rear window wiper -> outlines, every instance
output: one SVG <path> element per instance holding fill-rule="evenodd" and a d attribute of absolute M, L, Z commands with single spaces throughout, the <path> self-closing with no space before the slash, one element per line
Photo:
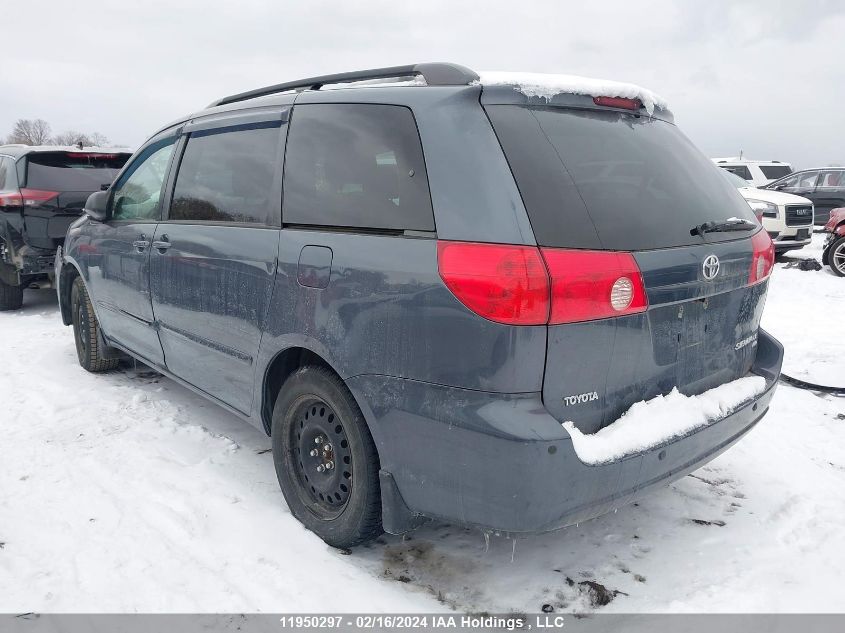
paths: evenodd
<path fill-rule="evenodd" d="M 689 231 L 691 235 L 703 235 L 707 233 L 718 232 L 741 231 L 745 231 L 754 229 L 758 227 L 757 223 L 741 218 L 731 218 L 722 222 L 706 222 L 696 226 Z"/>

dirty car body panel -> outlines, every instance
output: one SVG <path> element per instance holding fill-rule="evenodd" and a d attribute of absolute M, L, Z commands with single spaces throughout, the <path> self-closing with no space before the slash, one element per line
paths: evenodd
<path fill-rule="evenodd" d="M 138 151 L 111 188 L 116 191 L 169 133 L 174 148 L 157 180 L 160 196 L 145 219 L 122 222 L 83 219 L 71 226 L 58 268 L 64 320 L 69 325 L 68 284 L 78 273 L 89 287 L 105 339 L 269 433 L 274 379 L 302 358 L 317 359 L 343 380 L 360 408 L 379 452 L 384 529 L 399 534 L 429 516 L 513 534 L 547 531 L 603 514 L 691 471 L 731 446 L 767 412 L 782 362 L 783 347 L 759 327 L 768 281 L 751 282 L 755 230 L 702 233 L 690 231 L 701 222 L 753 215 L 743 199 L 676 129 L 668 111 L 634 113 L 600 107 L 584 95 L 559 95 L 549 101 L 475 84 L 350 88 L 269 95 L 216 106 L 174 124 Z M 443 245 L 469 243 L 510 248 L 624 253 L 638 267 L 647 303 L 639 312 L 573 322 L 506 323 L 477 314 L 446 284 L 438 255 Z M 690 396 L 748 374 L 765 377 L 766 390 L 722 419 L 665 444 L 597 466 L 581 462 L 562 423 L 568 419 L 590 434 L 612 423 L 636 402 L 677 389 Z M 234 166 L 208 180 L 190 168 L 203 145 L 254 130 L 274 130 L 279 151 L 265 156 L 264 193 Z M 323 218 L 340 199 L 349 199 L 364 219 L 350 223 Z M 335 161 L 335 143 L 375 155 L 375 162 Z M 216 166 L 228 164 L 229 154 L 250 161 L 234 141 L 218 150 Z M 600 137 L 583 161 L 560 146 L 567 138 L 576 149 Z M 720 275 L 707 280 L 702 264 L 711 255 L 721 262 Z M 264 210 L 259 218 L 242 209 L 260 199 Z M 596 397 L 567 405 L 566 396 L 594 392 Z M 346 184 L 333 190 L 323 185 L 334 178 Z M 367 198 L 370 186 L 390 195 Z M 381 146 L 380 128 L 395 145 Z"/>

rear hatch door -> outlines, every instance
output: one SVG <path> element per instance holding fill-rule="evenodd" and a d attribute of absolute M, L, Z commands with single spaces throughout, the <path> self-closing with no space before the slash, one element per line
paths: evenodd
<path fill-rule="evenodd" d="M 640 268 L 649 308 L 637 314 L 549 326 L 543 397 L 546 408 L 561 421 L 572 420 L 582 432 L 593 432 L 614 421 L 635 402 L 670 392 L 675 387 L 685 394 L 697 394 L 748 373 L 756 353 L 756 336 L 765 299 L 766 283 L 750 283 L 753 250 L 760 228 L 749 205 L 719 171 L 675 126 L 669 117 L 593 106 L 591 97 L 574 97 L 576 108 L 511 102 L 493 97 L 483 102 L 517 181 L 538 243 L 542 248 L 630 252 Z M 704 223 L 735 225 L 732 230 L 700 231 Z"/>
<path fill-rule="evenodd" d="M 34 152 L 27 155 L 21 192 L 24 202 L 25 241 L 33 247 L 52 249 L 59 245 L 64 238 L 68 227 L 81 213 L 88 195 L 109 185 L 131 155 L 127 152 L 108 153 L 79 150 L 79 152 L 61 151 Z"/>

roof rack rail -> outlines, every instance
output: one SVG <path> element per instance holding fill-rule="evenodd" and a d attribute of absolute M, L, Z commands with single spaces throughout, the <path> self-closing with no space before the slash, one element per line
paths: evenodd
<path fill-rule="evenodd" d="M 307 78 L 260 88 L 221 98 L 211 103 L 208 107 L 219 106 L 277 93 L 298 89 L 318 90 L 325 84 L 349 82 L 419 75 L 423 77 L 428 85 L 467 85 L 479 79 L 478 74 L 466 67 L 451 63 L 421 63 L 417 64 L 348 72 Z"/>

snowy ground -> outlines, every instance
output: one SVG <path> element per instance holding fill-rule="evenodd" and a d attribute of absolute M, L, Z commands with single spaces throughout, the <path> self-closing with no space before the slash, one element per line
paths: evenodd
<path fill-rule="evenodd" d="M 206 611 L 416 611 L 449 610 L 537 612 L 546 603 L 561 611 L 649 612 L 845 611 L 845 400 L 780 386 L 768 417 L 743 441 L 708 466 L 631 507 L 580 526 L 516 542 L 493 538 L 487 552 L 481 534 L 447 525 L 426 526 L 407 539 L 387 537 L 348 556 L 330 548 L 300 526 L 287 511 L 275 479 L 267 437 L 186 390 L 140 367 L 100 376 L 85 373 L 76 363 L 70 328 L 62 328 L 52 292 L 28 292 L 24 310 L 0 315 L 0 424 L 5 432 L 0 447 L 0 612 L 54 611 Z M 845 312 L 845 281 L 828 272 L 789 270 L 785 259 L 774 272 L 764 325 L 787 345 L 787 370 L 794 375 L 845 385 L 845 351 L 840 326 Z M 609 605 L 596 607 L 586 580 L 619 592 Z"/>

